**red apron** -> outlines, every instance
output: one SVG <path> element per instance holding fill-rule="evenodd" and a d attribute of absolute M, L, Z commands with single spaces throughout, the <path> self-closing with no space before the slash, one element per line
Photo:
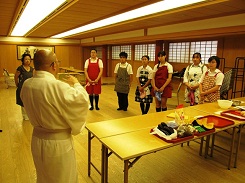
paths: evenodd
<path fill-rule="evenodd" d="M 167 66 L 161 66 L 163 67 L 159 67 L 155 74 L 155 86 L 160 89 L 165 83 L 166 82 L 168 78 L 168 73 L 169 75 L 168 71 Z M 170 83 L 165 87 L 161 96 L 163 98 L 171 98 L 172 96 L 172 87 Z M 155 94 L 153 90 L 152 90 L 151 94 L 154 96 L 155 96 Z"/>
<path fill-rule="evenodd" d="M 91 63 L 91 61 L 89 58 L 89 62 L 88 66 L 87 71 L 89 78 L 93 81 L 97 78 L 100 72 L 99 64 L 99 60 L 98 58 L 96 63 Z M 100 78 L 97 84 L 91 84 L 87 86 L 86 85 L 86 90 L 89 95 L 94 94 L 101 94 L 101 78 Z M 87 79 L 86 80 L 86 84 L 88 84 L 89 83 Z"/>

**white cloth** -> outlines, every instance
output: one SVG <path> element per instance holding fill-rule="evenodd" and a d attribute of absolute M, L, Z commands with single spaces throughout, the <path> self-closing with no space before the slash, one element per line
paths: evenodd
<path fill-rule="evenodd" d="M 98 62 L 99 68 L 103 68 L 103 62 L 100 58 L 99 60 L 99 64 Z M 98 58 L 96 56 L 96 59 L 94 59 L 90 58 L 90 62 L 93 63 L 97 63 Z M 85 62 L 84 68 L 88 68 L 89 63 L 89 59 L 88 58 Z"/>
<path fill-rule="evenodd" d="M 168 72 L 170 74 L 174 73 L 173 72 L 173 67 L 170 63 L 166 62 L 164 62 L 166 63 L 162 65 L 160 62 L 159 67 L 166 66 L 167 66 Z M 157 72 L 158 68 L 157 69 L 158 65 L 159 64 L 156 64 L 153 69 L 153 72 Z"/>
<path fill-rule="evenodd" d="M 116 75 L 119 67 L 120 66 L 122 68 L 127 68 L 127 71 L 129 75 L 132 74 L 133 74 L 133 72 L 131 64 L 130 64 L 126 62 L 127 63 L 121 64 L 123 63 L 117 63 L 114 70 L 114 72 Z"/>
<path fill-rule="evenodd" d="M 78 83 L 72 87 L 66 83 L 58 80 L 50 73 L 45 71 L 36 71 L 34 77 L 25 81 L 21 91 L 21 98 L 23 102 L 31 123 L 34 127 L 32 142 L 32 153 L 37 173 L 37 183 L 44 183 L 51 182 L 62 183 L 66 182 L 73 183 L 78 182 L 78 180 L 75 155 L 71 133 L 75 135 L 81 132 L 85 125 L 89 103 L 89 98 L 85 89 Z M 35 129 L 41 129 L 41 133 L 38 135 L 35 134 Z"/>
<path fill-rule="evenodd" d="M 194 75 L 195 73 L 196 75 L 199 74 L 203 75 L 201 74 L 206 73 L 207 69 L 207 68 L 204 64 L 200 63 L 199 65 L 195 65 L 193 64 L 187 67 L 185 71 L 183 79 L 183 83 L 185 83 L 189 82 L 189 77 Z"/>
<path fill-rule="evenodd" d="M 143 66 L 140 66 L 137 70 L 136 76 L 138 79 L 141 75 L 140 72 L 143 71 L 148 71 L 148 77 L 147 75 L 148 79 L 152 79 L 153 75 L 153 73 L 152 69 L 148 64 L 145 69 Z"/>

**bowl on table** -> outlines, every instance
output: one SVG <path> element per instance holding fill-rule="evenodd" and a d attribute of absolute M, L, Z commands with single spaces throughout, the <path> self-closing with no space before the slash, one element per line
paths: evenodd
<path fill-rule="evenodd" d="M 227 109 L 231 107 L 233 103 L 232 101 L 226 100 L 217 100 L 218 102 L 219 107 L 223 109 Z"/>

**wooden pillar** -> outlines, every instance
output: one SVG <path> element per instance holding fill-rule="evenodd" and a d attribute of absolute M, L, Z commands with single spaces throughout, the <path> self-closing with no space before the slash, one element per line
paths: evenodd
<path fill-rule="evenodd" d="M 103 75 L 102 76 L 104 77 L 108 77 L 107 70 L 108 72 L 108 66 L 107 68 L 108 64 L 107 51 L 107 47 L 108 46 L 104 45 L 102 47 L 102 54 L 103 68 Z"/>
<path fill-rule="evenodd" d="M 157 55 L 159 51 L 163 50 L 163 41 L 161 40 L 157 40 L 156 43 L 155 56 L 155 64 L 159 63 L 158 62 L 158 56 Z"/>

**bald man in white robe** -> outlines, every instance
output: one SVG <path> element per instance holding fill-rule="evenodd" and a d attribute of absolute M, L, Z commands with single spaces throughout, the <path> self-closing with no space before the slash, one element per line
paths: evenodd
<path fill-rule="evenodd" d="M 34 62 L 35 72 L 34 77 L 25 81 L 21 93 L 21 98 L 23 102 L 31 123 L 34 126 L 31 145 L 32 154 L 37 174 L 37 183 L 78 183 L 78 177 L 74 147 L 72 135 L 77 135 L 84 129 L 89 105 L 89 97 L 85 89 L 81 85 L 75 77 L 69 75 L 65 80 L 65 82 L 57 80 L 55 77 L 59 68 L 59 62 L 55 54 L 48 50 L 38 50 L 34 56 Z"/>

